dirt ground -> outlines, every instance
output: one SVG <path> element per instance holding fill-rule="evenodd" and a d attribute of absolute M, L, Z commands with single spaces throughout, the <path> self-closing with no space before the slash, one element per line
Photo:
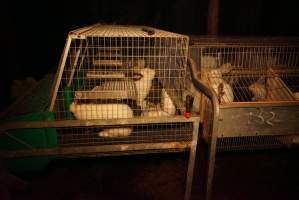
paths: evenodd
<path fill-rule="evenodd" d="M 25 174 L 19 176 L 30 183 L 30 188 L 24 191 L 15 191 L 11 199 L 18 200 L 27 200 L 31 199 L 36 200 L 97 200 L 101 199 L 108 200 L 124 199 L 163 200 L 167 199 L 178 200 L 183 199 L 188 158 L 188 153 L 171 153 L 167 154 L 159 154 L 115 157 L 63 160 L 59 160 L 52 163 L 47 170 L 42 173 L 34 174 Z M 218 154 L 216 165 L 216 170 L 213 193 L 213 200 L 233 200 L 237 199 L 245 200 L 260 199 L 264 200 L 283 199 L 299 199 L 299 174 L 297 173 L 299 168 L 299 149 L 292 150 L 280 150 L 234 153 L 224 153 Z M 196 177 L 194 183 L 192 195 L 192 199 L 200 199 L 199 190 L 198 177 Z"/>

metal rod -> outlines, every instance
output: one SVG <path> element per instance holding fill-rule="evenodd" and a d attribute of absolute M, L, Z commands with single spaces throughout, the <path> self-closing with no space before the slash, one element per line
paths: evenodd
<path fill-rule="evenodd" d="M 60 62 L 58 71 L 55 77 L 55 79 L 51 94 L 50 99 L 51 103 L 50 101 L 49 111 L 53 111 L 57 94 L 62 77 L 65 66 L 65 65 L 67 58 L 70 47 L 72 41 L 72 37 L 68 36 L 66 44 L 64 48 L 62 56 Z"/>
<path fill-rule="evenodd" d="M 67 84 L 67 86 L 71 86 L 75 72 L 77 65 L 79 57 L 81 52 L 82 46 L 82 41 L 81 39 L 79 49 L 77 51 L 75 56 L 75 60 L 73 64 L 69 80 Z"/>
<path fill-rule="evenodd" d="M 192 142 L 190 148 L 190 153 L 189 158 L 187 175 L 186 184 L 186 190 L 184 200 L 189 200 L 191 196 L 193 179 L 194 177 L 194 171 L 195 165 L 196 153 L 198 137 L 199 126 L 199 122 L 194 122 L 193 125 L 193 133 Z"/>
<path fill-rule="evenodd" d="M 206 196 L 208 200 L 211 199 L 211 192 L 212 182 L 214 174 L 214 170 L 216 151 L 216 146 L 218 133 L 219 119 L 219 104 L 218 99 L 215 93 L 212 89 L 210 89 L 204 84 L 200 81 L 198 76 L 196 72 L 196 65 L 194 61 L 190 58 L 188 60 L 189 68 L 191 71 L 191 75 L 192 81 L 194 85 L 197 90 L 202 92 L 211 100 L 213 111 L 213 123 L 211 131 L 211 137 L 206 140 L 210 143 L 209 146 L 209 150 L 210 154 L 209 155 L 208 162 L 207 181 L 206 180 L 207 187 L 206 192 Z"/>

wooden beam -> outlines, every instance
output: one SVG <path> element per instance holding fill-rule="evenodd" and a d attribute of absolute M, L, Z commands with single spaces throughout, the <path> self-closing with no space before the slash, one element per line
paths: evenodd
<path fill-rule="evenodd" d="M 219 12 L 220 0 L 209 0 L 208 12 L 207 27 L 207 34 L 210 35 L 218 35 L 219 29 Z"/>
<path fill-rule="evenodd" d="M 81 126 L 88 127 L 93 126 L 118 125 L 139 124 L 143 124 L 154 123 L 152 124 L 161 123 L 170 123 L 189 122 L 193 122 L 200 121 L 200 117 L 199 116 L 195 116 L 188 118 L 186 118 L 182 116 L 173 116 L 169 117 L 160 117 L 156 118 L 150 117 L 143 117 L 123 119 L 110 119 L 102 120 L 104 119 L 92 120 L 68 120 L 46 121 L 18 121 L 8 122 L 1 124 L 0 125 L 0 134 L 2 134 L 7 130 L 13 129 L 30 128 L 50 128 L 77 127 Z"/>
<path fill-rule="evenodd" d="M 191 142 L 166 142 L 162 143 L 155 143 L 133 144 L 125 144 L 109 145 L 87 146 L 60 147 L 52 148 L 38 149 L 34 149 L 3 151 L 0 152 L 0 158 L 12 158 L 32 156 L 45 156 L 54 155 L 67 156 L 79 154 L 87 154 L 114 153 L 120 152 L 141 151 L 161 150 L 180 149 L 189 149 L 191 145 Z"/>

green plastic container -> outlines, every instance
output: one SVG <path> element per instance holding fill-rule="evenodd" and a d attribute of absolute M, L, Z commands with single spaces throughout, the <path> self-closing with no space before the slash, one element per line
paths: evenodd
<path fill-rule="evenodd" d="M 71 87 L 69 86 L 67 86 L 64 90 L 64 100 L 65 114 L 65 118 L 67 119 L 71 119 L 73 118 L 73 114 L 70 111 L 70 106 L 73 100 L 73 92 Z"/>
<path fill-rule="evenodd" d="M 73 81 L 73 86 L 74 88 L 72 89 L 77 90 L 81 89 L 81 88 L 83 84 L 83 80 L 84 74 L 83 70 L 78 70 L 76 73 L 75 77 Z"/>
<path fill-rule="evenodd" d="M 38 129 L 17 129 L 9 130 L 7 134 L 1 134 L 0 139 L 0 150 L 13 150 L 28 149 L 28 145 L 34 148 L 50 148 L 57 147 L 57 136 L 55 128 L 40 128 Z M 49 162 L 58 157 L 55 155 L 51 156 L 41 156 L 18 158 L 5 160 L 5 164 L 11 171 L 16 173 L 32 171 L 40 171 L 45 169 L 49 163 Z M 20 116 L 14 118 L 13 120 L 20 121 L 29 121 L 52 120 L 56 119 L 54 113 L 48 112 L 41 112 L 39 113 L 33 113 Z M 8 120 L 12 122 L 12 119 Z"/>

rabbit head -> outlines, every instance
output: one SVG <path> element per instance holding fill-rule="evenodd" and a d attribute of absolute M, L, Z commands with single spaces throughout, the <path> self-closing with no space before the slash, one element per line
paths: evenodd
<path fill-rule="evenodd" d="M 231 64 L 232 63 L 224 63 L 226 64 L 222 64 L 220 68 L 222 74 L 228 73 L 231 72 L 231 71 L 233 67 Z"/>
<path fill-rule="evenodd" d="M 144 68 L 139 71 L 139 73 L 144 77 L 148 77 L 146 78 L 150 80 L 154 78 L 155 74 L 155 70 L 148 68 Z"/>
<path fill-rule="evenodd" d="M 252 100 L 256 101 L 260 100 L 264 100 L 267 96 L 267 91 L 266 86 L 267 82 L 265 77 L 262 77 L 260 78 L 255 82 L 251 84 L 248 88 L 253 94 L 253 96 Z"/>

